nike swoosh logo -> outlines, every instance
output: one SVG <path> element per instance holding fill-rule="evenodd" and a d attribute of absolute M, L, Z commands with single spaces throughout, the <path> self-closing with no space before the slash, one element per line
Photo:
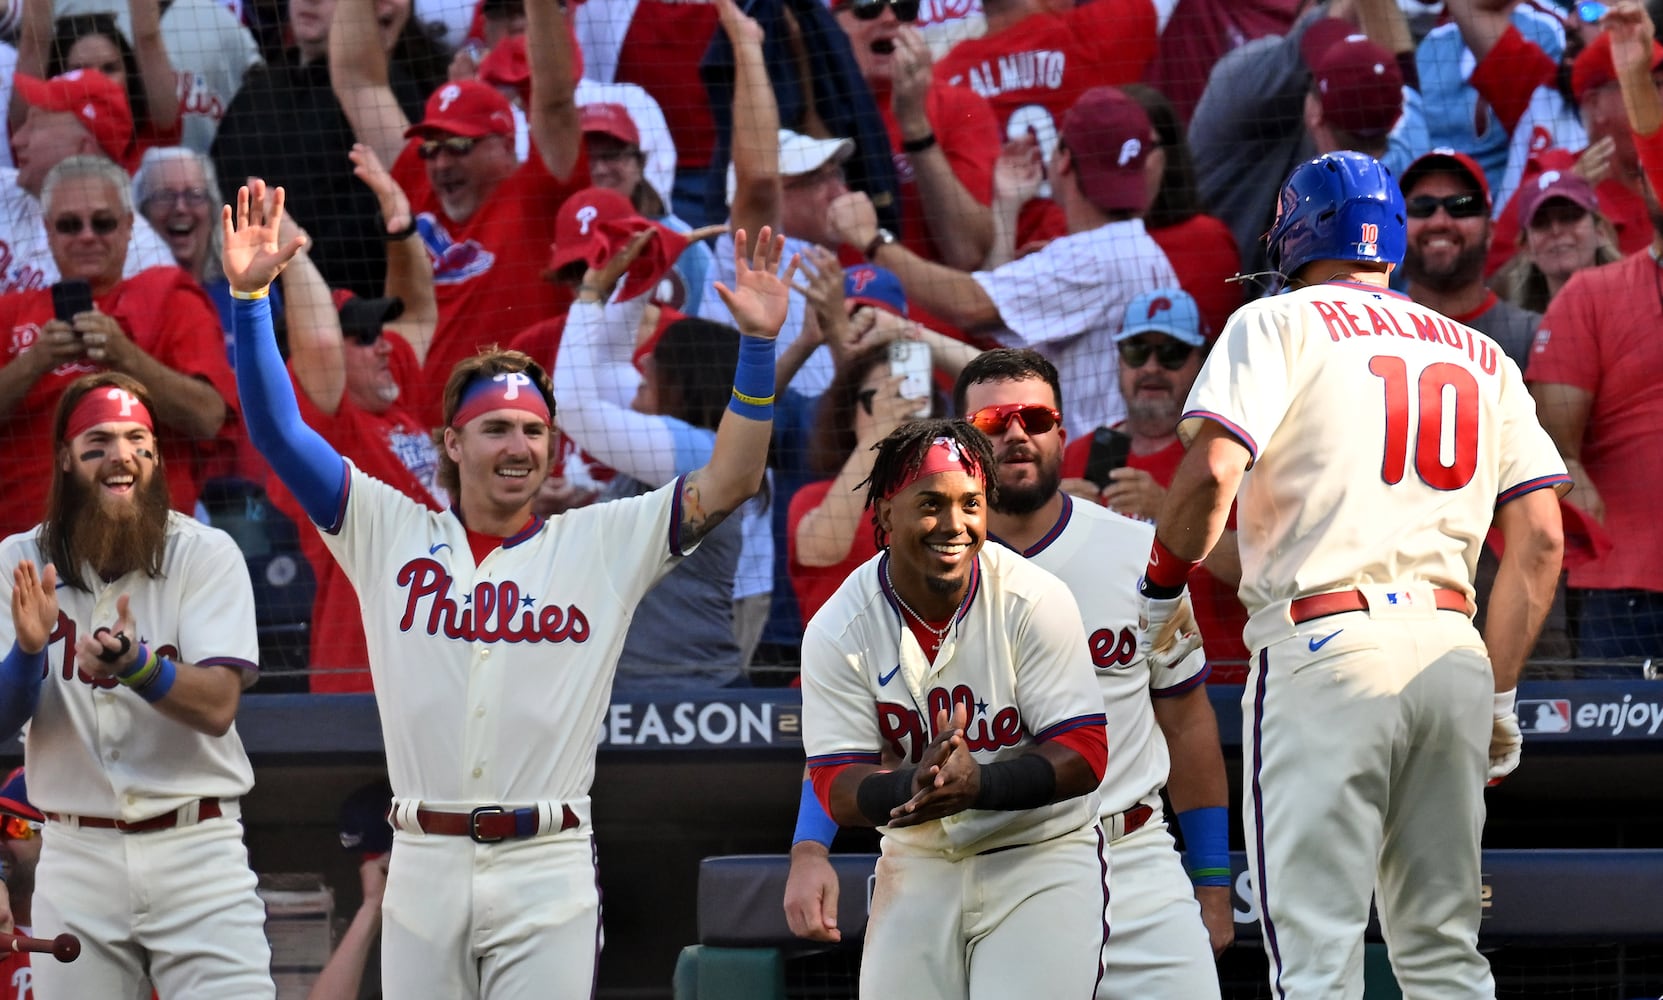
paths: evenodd
<path fill-rule="evenodd" d="M 1336 636 L 1343 632 L 1343 628 L 1320 639 L 1312 637 L 1308 642 L 1310 652 L 1317 652 L 1325 645 Z"/>
<path fill-rule="evenodd" d="M 880 674 L 879 679 L 880 686 L 887 685 L 895 676 L 898 672 L 900 668 L 899 663 L 888 672 Z"/>
<path fill-rule="evenodd" d="M 441 548 L 451 548 L 450 543 L 437 543 L 429 548 L 430 555 L 436 554 Z"/>

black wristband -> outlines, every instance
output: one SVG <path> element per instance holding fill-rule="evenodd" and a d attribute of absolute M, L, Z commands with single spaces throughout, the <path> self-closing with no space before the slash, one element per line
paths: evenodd
<path fill-rule="evenodd" d="M 409 238 L 417 233 L 417 226 L 415 220 L 414 215 L 412 214 L 410 223 L 404 228 L 395 232 L 387 232 L 384 237 L 385 241 L 390 242 L 402 241 Z"/>
<path fill-rule="evenodd" d="M 979 790 L 973 807 L 977 809 L 1013 811 L 1037 808 L 1050 803 L 1055 793 L 1056 779 L 1054 768 L 1050 761 L 1041 755 L 1029 753 L 1012 760 L 981 766 Z"/>
<path fill-rule="evenodd" d="M 933 131 L 918 139 L 910 140 L 903 140 L 901 144 L 903 152 L 910 154 L 921 153 L 937 145 L 937 138 Z"/>
<path fill-rule="evenodd" d="M 886 826 L 891 820 L 892 810 L 908 801 L 912 796 L 912 785 L 915 768 L 909 768 L 873 773 L 863 780 L 857 790 L 857 806 L 862 814 L 875 826 Z"/>
<path fill-rule="evenodd" d="M 1186 588 L 1186 584 L 1180 584 L 1176 586 L 1163 586 L 1152 583 L 1146 577 L 1139 580 L 1139 592 L 1143 597 L 1153 600 L 1170 600 L 1181 596 Z"/>

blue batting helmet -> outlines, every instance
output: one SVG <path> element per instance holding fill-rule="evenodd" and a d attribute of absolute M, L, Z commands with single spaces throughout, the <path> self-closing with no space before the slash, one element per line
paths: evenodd
<path fill-rule="evenodd" d="M 1296 166 L 1281 190 L 1276 218 L 1268 235 L 1268 259 L 1273 269 L 1291 278 L 1305 264 L 1314 260 L 1331 259 L 1401 264 L 1406 250 L 1405 203 L 1398 184 L 1388 169 L 1369 155 L 1351 151 L 1330 152 Z"/>

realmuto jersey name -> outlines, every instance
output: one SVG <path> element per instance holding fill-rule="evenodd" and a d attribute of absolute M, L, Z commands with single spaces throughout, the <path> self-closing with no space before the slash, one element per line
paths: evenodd
<path fill-rule="evenodd" d="M 1179 433 L 1191 440 L 1204 419 L 1218 422 L 1246 445 L 1254 458 L 1239 491 L 1239 538 L 1243 567 L 1242 601 L 1253 616 L 1296 597 L 1371 583 L 1424 581 L 1469 592 L 1478 554 L 1497 506 L 1529 490 L 1566 483 L 1564 464 L 1538 420 L 1517 366 L 1486 336 L 1386 289 L 1335 281 L 1256 301 L 1235 312 L 1193 386 Z M 1263 622 L 1254 622 L 1248 632 L 1262 634 Z"/>
<path fill-rule="evenodd" d="M 361 598 L 370 663 L 387 749 L 390 782 L 398 796 L 451 805 L 561 801 L 585 797 L 592 780 L 596 747 L 617 660 L 636 603 L 680 559 L 680 479 L 647 494 L 584 508 L 544 521 L 536 518 L 475 564 L 466 529 L 454 511 L 432 511 L 353 466 L 335 530 L 322 536 Z"/>

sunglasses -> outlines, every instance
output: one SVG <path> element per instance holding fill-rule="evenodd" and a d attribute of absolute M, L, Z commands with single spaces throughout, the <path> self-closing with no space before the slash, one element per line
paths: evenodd
<path fill-rule="evenodd" d="M 1159 366 L 1167 370 L 1178 370 L 1187 363 L 1195 350 L 1193 346 L 1174 340 L 1154 344 L 1144 341 L 1129 340 L 1120 342 L 1116 347 L 1123 364 L 1134 369 L 1142 367 L 1153 354 Z"/>
<path fill-rule="evenodd" d="M 1417 196 L 1406 203 L 1406 213 L 1410 218 L 1425 219 L 1432 217 L 1440 206 L 1452 218 L 1460 219 L 1477 217 L 1485 213 L 1486 207 L 1478 194 L 1466 193 L 1439 198 L 1427 195 Z"/>
<path fill-rule="evenodd" d="M 147 212 L 160 207 L 170 207 L 180 203 L 191 209 L 199 208 L 209 202 L 207 190 L 201 188 L 179 189 L 164 189 L 154 191 L 146 196 L 140 204 Z"/>
<path fill-rule="evenodd" d="M 0 835 L 9 840 L 30 840 L 36 836 L 39 828 L 38 824 L 15 816 L 5 815 L 0 826 Z"/>
<path fill-rule="evenodd" d="M 892 8 L 898 21 L 909 23 L 916 21 L 920 7 L 920 0 L 848 0 L 839 4 L 834 8 L 838 11 L 847 10 L 860 20 L 874 20 L 880 17 L 886 6 Z"/>
<path fill-rule="evenodd" d="M 468 156 L 481 140 L 477 137 L 449 136 L 442 139 L 430 139 L 422 141 L 417 148 L 418 156 L 425 160 L 437 159 L 441 152 L 448 152 L 458 157 Z"/>
<path fill-rule="evenodd" d="M 101 213 L 93 215 L 90 219 L 76 215 L 65 215 L 57 217 L 53 222 L 54 231 L 59 235 L 71 237 L 80 235 L 88 226 L 97 236 L 107 236 L 115 232 L 119 226 L 121 220 L 113 214 Z"/>
<path fill-rule="evenodd" d="M 983 407 L 968 416 L 969 422 L 984 434 L 990 436 L 1003 434 L 1013 420 L 1019 421 L 1025 433 L 1032 435 L 1048 432 L 1060 423 L 1060 414 L 1058 410 L 1043 405 L 1014 403 Z"/>

